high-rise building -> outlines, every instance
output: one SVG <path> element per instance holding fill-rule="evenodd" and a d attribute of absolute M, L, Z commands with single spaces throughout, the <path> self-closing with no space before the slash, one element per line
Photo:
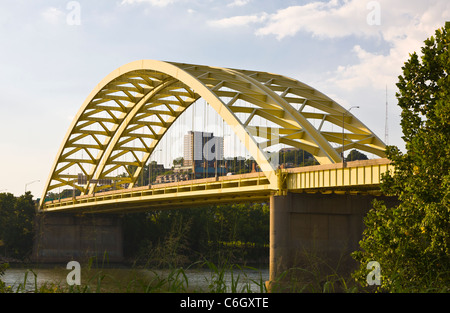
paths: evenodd
<path fill-rule="evenodd" d="M 184 136 L 184 166 L 192 166 L 194 161 L 206 162 L 219 160 L 223 160 L 224 152 L 224 144 L 223 137 L 217 137 L 213 136 L 213 133 L 194 131 L 189 131 L 187 135 Z"/>
<path fill-rule="evenodd" d="M 184 136 L 184 156 L 183 167 L 190 167 L 194 177 L 198 178 L 201 177 L 208 177 L 216 175 L 223 175 L 226 171 L 222 164 L 220 164 L 224 156 L 224 142 L 223 137 L 215 137 L 212 133 L 196 131 L 189 131 L 187 135 Z"/>

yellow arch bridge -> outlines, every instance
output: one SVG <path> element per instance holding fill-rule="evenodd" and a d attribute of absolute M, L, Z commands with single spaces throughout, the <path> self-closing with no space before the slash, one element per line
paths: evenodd
<path fill-rule="evenodd" d="M 182 207 L 203 204 L 246 201 L 271 201 L 271 278 L 279 270 L 291 266 L 301 246 L 307 242 L 324 240 L 329 242 L 323 250 L 334 253 L 335 247 L 342 245 L 349 232 L 354 243 L 361 232 L 359 225 L 355 230 L 354 218 L 370 206 L 370 199 L 378 192 L 382 174 L 392 169 L 385 155 L 385 144 L 348 110 L 317 90 L 295 79 L 273 73 L 151 60 L 140 60 L 124 65 L 108 75 L 92 90 L 75 117 L 58 152 L 43 192 L 39 208 L 39 212 L 102 213 L 123 213 L 140 210 Z M 217 177 L 138 187 L 137 181 L 150 158 L 167 132 L 180 116 L 199 99 L 206 101 L 241 140 L 261 171 L 254 173 Z M 270 151 L 279 144 L 310 152 L 320 165 L 288 169 L 279 168 Z M 372 160 L 344 163 L 344 151 L 355 149 L 380 157 Z M 80 195 L 52 201 L 45 200 L 48 193 L 65 187 L 78 190 Z M 86 178 L 85 184 L 78 184 L 79 172 Z M 349 199 L 365 199 L 370 197 L 357 205 Z M 123 172 L 119 177 L 113 174 L 119 170 Z M 137 169 L 130 172 L 130 165 Z M 322 201 L 333 201 L 325 205 Z"/>
<path fill-rule="evenodd" d="M 94 89 L 84 102 L 68 131 L 55 160 L 41 199 L 40 211 L 77 209 L 94 211 L 147 206 L 182 205 L 189 204 L 189 197 L 194 201 L 220 201 L 267 198 L 269 194 L 308 189 L 356 187 L 366 187 L 378 184 L 382 172 L 386 171 L 388 162 L 381 160 L 348 167 L 328 166 L 334 164 L 343 164 L 343 152 L 355 148 L 384 158 L 385 144 L 359 120 L 347 110 L 317 90 L 297 80 L 280 75 L 263 72 L 148 60 L 140 60 L 120 67 L 103 79 Z M 134 188 L 145 165 L 167 131 L 187 108 L 201 98 L 205 99 L 231 128 L 247 149 L 262 171 L 257 174 L 244 175 L 141 188 Z M 279 171 L 268 152 L 276 144 L 282 144 L 287 147 L 300 148 L 311 153 L 318 162 L 327 166 L 303 170 Z M 45 202 L 47 193 L 62 187 L 78 189 L 82 195 L 75 198 Z M 82 173 L 87 179 L 84 185 L 77 185 L 78 173 Z M 126 174 L 119 177 L 112 175 L 119 168 Z M 130 164 L 138 168 L 132 174 L 129 169 Z M 100 180 L 111 183 L 99 185 Z M 117 191 L 107 193 L 114 186 Z"/>

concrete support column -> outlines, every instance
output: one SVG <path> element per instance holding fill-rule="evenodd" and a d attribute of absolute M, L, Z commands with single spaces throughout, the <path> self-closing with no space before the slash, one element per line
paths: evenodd
<path fill-rule="evenodd" d="M 283 271 L 291 266 L 290 245 L 290 219 L 291 197 L 287 196 L 272 196 L 270 198 L 270 256 L 269 254 L 270 261 L 269 269 L 270 281 L 274 281 Z"/>
<path fill-rule="evenodd" d="M 283 284 L 288 280 L 288 285 L 295 281 L 301 284 L 306 284 L 313 280 L 326 280 L 328 275 L 336 275 L 346 276 L 355 269 L 357 264 L 351 257 L 352 252 L 358 250 L 364 227 L 364 217 L 372 207 L 372 201 L 375 197 L 370 195 L 326 194 L 287 193 L 287 195 L 271 196 L 270 201 L 270 281 L 268 286 L 277 281 L 283 273 L 288 273 L 283 280 Z M 383 197 L 386 204 L 392 203 L 396 199 Z"/>

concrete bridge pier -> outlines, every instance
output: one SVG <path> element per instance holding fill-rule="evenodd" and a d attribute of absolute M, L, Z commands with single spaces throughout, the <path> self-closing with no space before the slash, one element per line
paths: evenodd
<path fill-rule="evenodd" d="M 363 219 L 372 206 L 371 202 L 376 197 L 368 195 L 354 195 L 291 193 L 279 196 L 272 195 L 270 199 L 270 280 L 267 285 L 271 291 L 292 291 L 296 284 L 301 289 L 309 283 L 314 284 L 327 281 L 330 275 L 339 275 L 343 278 L 355 269 L 357 264 L 350 256 L 351 252 L 358 250 L 364 227 Z M 383 200 L 393 200 L 383 197 Z"/>
<path fill-rule="evenodd" d="M 96 258 L 98 262 L 122 262 L 123 256 L 122 223 L 119 215 L 114 215 L 104 214 L 100 215 L 88 214 L 83 215 L 67 213 L 41 213 L 36 219 L 36 236 L 34 243 L 32 258 L 34 262 L 45 263 L 54 263 L 76 261 L 83 262 L 90 258 Z"/>

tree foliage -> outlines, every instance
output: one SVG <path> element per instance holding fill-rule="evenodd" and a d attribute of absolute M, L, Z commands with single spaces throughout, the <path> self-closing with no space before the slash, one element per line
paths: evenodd
<path fill-rule="evenodd" d="M 387 155 L 395 167 L 395 172 L 384 177 L 381 187 L 386 195 L 399 197 L 399 205 L 389 208 L 382 202 L 375 202 L 365 221 L 367 227 L 361 245 L 363 251 L 355 253 L 355 258 L 360 261 L 361 268 L 355 275 L 364 283 L 368 272 L 366 266 L 369 261 L 374 260 L 380 263 L 382 276 L 381 289 L 389 291 L 448 291 L 450 284 L 450 208 L 449 204 L 450 192 L 450 79 L 448 75 L 450 71 L 450 23 L 446 22 L 446 26 L 435 31 L 435 35 L 425 40 L 421 56 L 414 52 L 403 66 L 403 75 L 399 76 L 397 99 L 401 110 L 401 124 L 407 151 L 403 154 L 396 146 L 387 147 Z"/>
<path fill-rule="evenodd" d="M 9 193 L 4 193 L 0 194 L 0 239 L 2 243 L 2 247 L 0 249 L 0 253 L 8 257 L 22 259 L 26 257 L 31 253 L 33 244 L 33 238 L 34 234 L 33 230 L 35 211 L 35 205 L 32 199 L 32 193 L 28 192 L 20 197 L 16 197 Z"/>
<path fill-rule="evenodd" d="M 254 204 L 243 204 L 217 205 L 204 207 L 154 211 L 143 213 L 130 213 L 124 217 L 124 253 L 127 258 L 135 259 L 139 262 L 150 263 L 163 266 L 178 266 L 191 263 L 200 260 L 206 260 L 214 262 L 227 262 L 256 261 L 260 259 L 268 260 L 269 226 L 269 205 L 256 203 Z"/>
<path fill-rule="evenodd" d="M 364 154 L 355 149 L 352 149 L 348 155 L 345 160 L 348 161 L 366 160 L 368 160 L 368 157 Z"/>

